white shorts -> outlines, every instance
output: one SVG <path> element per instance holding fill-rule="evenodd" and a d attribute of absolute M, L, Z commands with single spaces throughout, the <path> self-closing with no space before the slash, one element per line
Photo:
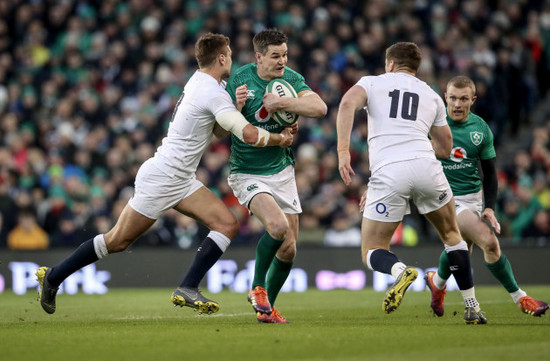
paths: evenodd
<path fill-rule="evenodd" d="M 135 181 L 135 191 L 133 196 L 128 203 L 135 211 L 151 219 L 157 219 L 168 210 L 174 207 L 183 199 L 189 196 L 204 185 L 195 178 L 185 178 L 171 177 L 161 171 L 154 163 L 152 158 L 142 164 L 137 173 Z"/>
<path fill-rule="evenodd" d="M 462 211 L 468 209 L 479 217 L 481 217 L 482 207 L 483 201 L 482 194 L 482 190 L 478 191 L 478 192 L 471 194 L 459 196 L 455 196 L 456 212 L 457 217 Z"/>
<path fill-rule="evenodd" d="M 260 193 L 267 193 L 273 196 L 276 202 L 284 213 L 289 214 L 300 214 L 302 210 L 297 190 L 295 178 L 294 167 L 288 166 L 280 172 L 272 175 L 257 175 L 238 173 L 229 175 L 228 179 L 228 183 L 241 204 L 248 208 L 251 200 L 256 195 Z"/>
<path fill-rule="evenodd" d="M 393 163 L 384 166 L 373 173 L 369 179 L 366 202 L 363 216 L 376 221 L 387 222 L 398 222 L 402 220 L 405 214 L 410 214 L 409 200 L 413 200 L 420 213 L 425 214 L 441 208 L 451 200 L 453 194 L 444 173 L 440 162 L 434 159 L 420 158 L 417 159 Z"/>

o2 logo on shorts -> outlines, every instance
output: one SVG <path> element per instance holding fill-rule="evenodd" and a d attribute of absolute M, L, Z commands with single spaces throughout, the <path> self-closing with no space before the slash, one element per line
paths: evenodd
<path fill-rule="evenodd" d="M 384 214 L 385 212 L 385 217 L 387 217 L 389 216 L 389 212 L 387 212 L 387 207 L 382 203 L 377 203 L 375 207 L 376 212 L 380 214 Z"/>

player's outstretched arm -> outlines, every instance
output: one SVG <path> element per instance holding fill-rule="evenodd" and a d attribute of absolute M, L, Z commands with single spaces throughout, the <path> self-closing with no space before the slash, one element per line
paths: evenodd
<path fill-rule="evenodd" d="M 351 131 L 353 127 L 355 112 L 365 106 L 367 99 L 367 95 L 365 91 L 362 87 L 355 85 L 346 92 L 340 103 L 337 116 L 337 137 L 338 141 L 337 146 L 339 167 L 339 171 L 344 184 L 349 185 L 351 182 L 351 175 L 356 175 L 351 167 L 351 157 L 349 149 L 350 143 Z"/>
<path fill-rule="evenodd" d="M 327 105 L 316 92 L 309 91 L 303 91 L 299 93 L 297 98 L 285 97 L 280 97 L 276 95 L 268 93 L 264 95 L 263 103 L 267 111 L 271 113 L 282 110 L 302 116 L 312 118 L 321 118 L 327 114 Z"/>
<path fill-rule="evenodd" d="M 256 127 L 249 123 L 239 111 L 233 110 L 216 115 L 216 120 L 220 127 L 233 134 L 242 141 L 248 144 L 256 147 L 275 146 L 287 147 L 291 145 L 293 140 L 293 135 L 290 128 L 284 130 L 280 133 L 271 133 L 262 128 Z"/>

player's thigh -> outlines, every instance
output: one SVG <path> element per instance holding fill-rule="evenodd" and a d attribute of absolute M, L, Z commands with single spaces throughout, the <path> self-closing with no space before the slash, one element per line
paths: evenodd
<path fill-rule="evenodd" d="M 205 225 L 209 229 L 221 232 L 230 238 L 233 238 L 238 230 L 237 222 L 235 217 L 230 211 L 220 198 L 207 188 L 203 186 L 179 202 L 174 208 L 181 213 L 193 218 Z"/>
<path fill-rule="evenodd" d="M 425 214 L 425 216 L 434 227 L 438 233 L 443 242 L 448 245 L 451 246 L 455 245 L 462 240 L 456 219 L 454 198 L 451 198 L 450 201 L 440 208 L 434 211 Z"/>
<path fill-rule="evenodd" d="M 378 221 L 363 217 L 362 222 L 361 230 L 362 238 L 362 246 L 366 248 L 366 250 L 378 248 L 389 249 L 391 238 L 400 222 L 384 222 Z"/>
<path fill-rule="evenodd" d="M 271 235 L 277 238 L 283 233 L 286 233 L 289 227 L 289 224 L 286 216 L 277 203 L 272 195 L 268 193 L 257 193 L 251 200 L 249 204 L 250 211 L 261 221 Z"/>
<path fill-rule="evenodd" d="M 478 216 L 469 210 L 464 210 L 457 215 L 457 221 L 461 235 L 467 242 L 472 242 L 483 249 L 498 246 L 498 240 L 496 236 L 489 226 Z"/>

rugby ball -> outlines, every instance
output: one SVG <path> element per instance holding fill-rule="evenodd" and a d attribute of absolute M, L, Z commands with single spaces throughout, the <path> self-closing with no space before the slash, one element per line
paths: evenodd
<path fill-rule="evenodd" d="M 289 97 L 296 98 L 297 94 L 293 87 L 286 81 L 280 78 L 273 80 L 269 82 L 266 88 L 266 92 L 276 95 L 280 97 Z M 298 114 L 288 112 L 284 110 L 280 110 L 271 114 L 271 117 L 278 123 L 283 126 L 289 126 L 295 123 L 298 119 Z"/>

